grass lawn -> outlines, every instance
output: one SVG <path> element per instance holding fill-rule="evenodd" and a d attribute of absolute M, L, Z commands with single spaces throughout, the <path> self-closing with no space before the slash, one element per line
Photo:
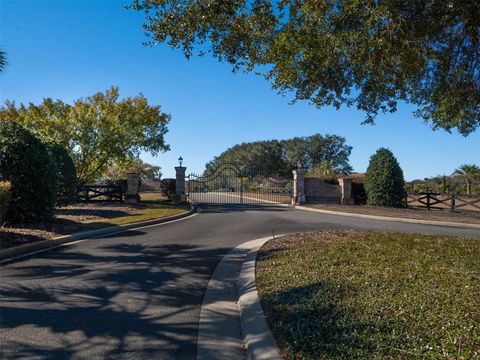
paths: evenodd
<path fill-rule="evenodd" d="M 145 193 L 140 193 L 141 200 L 142 202 L 147 201 L 168 201 L 168 198 L 162 195 L 161 193 L 157 192 L 143 192 Z"/>
<path fill-rule="evenodd" d="M 480 359 L 480 241 L 461 238 L 391 233 L 366 233 L 342 231 L 327 231 L 295 235 L 268 241 L 260 251 L 256 269 L 259 294 L 269 323 L 285 359 Z"/>
<path fill-rule="evenodd" d="M 99 223 L 106 224 L 119 225 L 137 222 L 144 221 L 171 216 L 177 215 L 184 212 L 190 208 L 187 206 L 175 206 L 155 205 L 151 205 L 146 208 L 138 211 L 138 212 L 129 215 L 96 221 L 90 222 L 88 224 L 99 222 Z"/>
<path fill-rule="evenodd" d="M 55 217 L 47 221 L 24 224 L 10 224 L 4 227 L 0 227 L 0 249 L 3 249 L 43 240 L 52 239 L 59 236 L 71 234 L 77 232 L 101 228 L 114 225 L 118 225 L 166 217 L 176 215 L 187 211 L 190 207 L 183 205 L 165 205 L 149 203 L 132 204 L 99 202 L 97 203 L 84 203 L 74 204 L 56 209 L 55 213 Z"/>

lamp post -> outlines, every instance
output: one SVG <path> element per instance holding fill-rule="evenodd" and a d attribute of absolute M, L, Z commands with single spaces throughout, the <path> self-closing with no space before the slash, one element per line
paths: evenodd
<path fill-rule="evenodd" d="M 175 197 L 176 201 L 184 201 L 185 199 L 185 175 L 186 167 L 183 167 L 183 158 L 180 156 L 178 159 L 179 163 L 179 167 L 175 167 L 176 173 L 176 193 Z"/>

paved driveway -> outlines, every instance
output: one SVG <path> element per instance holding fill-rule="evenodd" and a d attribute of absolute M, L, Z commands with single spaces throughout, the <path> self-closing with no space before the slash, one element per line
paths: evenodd
<path fill-rule="evenodd" d="M 346 228 L 465 235 L 480 239 L 480 230 L 473 230 L 360 219 L 306 212 L 283 207 L 265 206 L 216 206 L 203 207 L 198 215 L 181 221 L 129 231 L 114 236 L 80 242 L 72 246 L 64 247 L 1 267 L 0 358 L 73 359 L 85 358 L 92 359 L 195 359 L 198 318 L 205 288 L 218 262 L 232 248 L 248 240 L 275 234 L 331 228 Z"/>

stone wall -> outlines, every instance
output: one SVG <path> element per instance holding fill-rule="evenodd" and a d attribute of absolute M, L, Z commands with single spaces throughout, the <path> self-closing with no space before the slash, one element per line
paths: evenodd
<path fill-rule="evenodd" d="M 305 180 L 305 199 L 307 203 L 323 203 L 340 204 L 342 197 L 342 191 L 340 185 L 333 185 L 326 182 L 319 178 L 311 177 L 307 177 Z"/>

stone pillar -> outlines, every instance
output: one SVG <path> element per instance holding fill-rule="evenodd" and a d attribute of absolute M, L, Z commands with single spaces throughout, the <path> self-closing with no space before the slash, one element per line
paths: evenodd
<path fill-rule="evenodd" d="M 127 178 L 127 190 L 125 196 L 125 202 L 128 203 L 136 203 L 141 200 L 140 199 L 139 190 L 140 178 L 140 174 L 138 173 L 128 173 L 126 174 Z"/>
<path fill-rule="evenodd" d="M 352 180 L 347 178 L 338 178 L 338 181 L 341 188 L 341 193 L 342 195 L 341 200 L 341 204 L 344 205 L 353 205 L 354 203 L 351 192 L 351 186 Z"/>
<path fill-rule="evenodd" d="M 185 201 L 185 177 L 186 167 L 178 166 L 176 168 L 175 166 L 176 174 L 176 191 L 175 200 L 178 201 Z"/>
<path fill-rule="evenodd" d="M 292 171 L 293 175 L 293 190 L 292 205 L 299 205 L 305 202 L 305 176 L 306 170 L 301 169 L 297 169 Z"/>

